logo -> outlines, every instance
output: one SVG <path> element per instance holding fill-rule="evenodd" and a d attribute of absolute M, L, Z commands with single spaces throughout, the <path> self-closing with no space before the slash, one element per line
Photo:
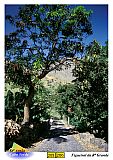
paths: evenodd
<path fill-rule="evenodd" d="M 26 156 L 26 158 L 30 156 L 31 156 L 31 152 L 30 152 L 26 149 L 22 147 L 14 142 L 12 148 L 10 148 L 8 154 L 10 157 L 17 158 L 25 158 Z"/>
<path fill-rule="evenodd" d="M 65 153 L 63 152 L 47 152 L 47 158 L 65 158 Z"/>

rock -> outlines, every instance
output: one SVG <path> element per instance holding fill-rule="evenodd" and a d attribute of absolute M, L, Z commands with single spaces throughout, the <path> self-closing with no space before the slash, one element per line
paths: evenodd
<path fill-rule="evenodd" d="M 89 133 L 90 132 L 85 132 L 87 133 L 79 133 L 80 138 L 83 143 L 93 144 L 94 145 L 102 149 L 106 152 L 108 151 L 108 145 L 105 140 L 104 140 L 100 138 L 95 138 L 95 136 L 94 135 Z"/>
<path fill-rule="evenodd" d="M 104 140 L 100 138 L 92 138 L 90 142 L 93 144 L 97 145 L 99 148 L 103 148 L 106 153 L 108 150 L 108 145 L 105 140 Z"/>
<path fill-rule="evenodd" d="M 5 134 L 6 138 L 9 137 L 7 138 L 12 138 L 16 136 L 17 137 L 18 137 L 20 132 L 21 126 L 14 121 L 12 120 L 5 120 Z"/>
<path fill-rule="evenodd" d="M 88 132 L 84 133 L 80 133 L 79 136 L 80 134 L 80 139 L 83 141 L 90 143 L 90 140 L 93 138 L 95 138 L 93 134 L 91 134 Z"/>
<path fill-rule="evenodd" d="M 12 145 L 15 140 L 16 138 L 17 140 L 20 136 L 21 128 L 21 126 L 11 119 L 12 120 L 7 120 L 9 119 L 5 120 L 5 150 L 9 149 L 9 147 L 10 149 Z"/>

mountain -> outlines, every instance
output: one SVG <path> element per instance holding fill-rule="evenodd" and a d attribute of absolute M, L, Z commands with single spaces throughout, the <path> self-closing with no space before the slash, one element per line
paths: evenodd
<path fill-rule="evenodd" d="M 45 85 L 53 85 L 58 84 L 62 83 L 60 84 L 72 83 L 70 82 L 76 78 L 74 76 L 73 78 L 72 71 L 73 67 L 74 69 L 74 65 L 71 65 L 69 68 L 65 68 L 63 65 L 62 70 L 58 71 L 51 71 L 51 72 L 47 74 L 45 78 L 43 78 L 43 81 Z"/>

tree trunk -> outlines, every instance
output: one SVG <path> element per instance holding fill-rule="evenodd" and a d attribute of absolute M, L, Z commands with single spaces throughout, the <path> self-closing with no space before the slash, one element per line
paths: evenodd
<path fill-rule="evenodd" d="M 24 118 L 22 124 L 29 123 L 30 117 L 30 106 L 32 102 L 32 99 L 34 95 L 34 84 L 31 84 L 29 88 L 28 96 L 27 97 L 25 101 L 24 110 Z"/>

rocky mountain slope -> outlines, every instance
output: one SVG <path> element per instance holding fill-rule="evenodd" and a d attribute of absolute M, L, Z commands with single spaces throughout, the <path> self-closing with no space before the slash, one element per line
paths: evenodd
<path fill-rule="evenodd" d="M 72 66 L 68 68 L 62 67 L 62 70 L 58 71 L 53 71 L 47 74 L 45 78 L 43 80 L 45 85 L 56 85 L 62 83 L 60 84 L 72 83 L 70 82 L 76 78 L 74 76 L 73 78 L 72 70 L 74 67 L 74 65 L 70 65 Z"/>

